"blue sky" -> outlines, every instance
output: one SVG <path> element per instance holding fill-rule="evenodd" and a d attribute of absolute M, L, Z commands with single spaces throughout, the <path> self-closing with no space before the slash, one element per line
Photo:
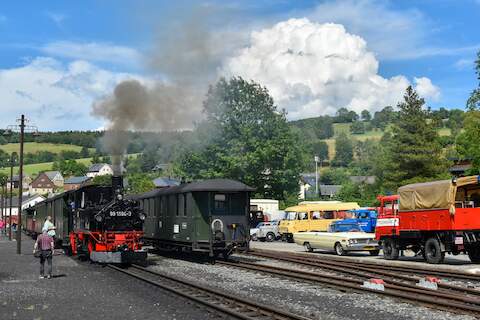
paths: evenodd
<path fill-rule="evenodd" d="M 472 67 L 476 53 L 480 48 L 480 0 L 373 1 L 281 1 L 266 0 L 262 1 L 208 1 L 203 3 L 182 1 L 136 1 L 27 1 L 5 2 L 0 8 L 0 93 L 3 97 L 0 106 L 4 127 L 22 112 L 36 121 L 40 128 L 45 130 L 94 129 L 105 126 L 106 120 L 91 115 L 91 105 L 110 94 L 117 83 L 132 78 L 146 83 L 172 78 L 170 73 L 151 65 L 151 56 L 175 42 L 177 26 L 190 19 L 198 7 L 208 8 L 206 15 L 195 15 L 195 23 L 204 24 L 197 19 L 205 19 L 209 34 L 221 34 L 214 42 L 215 49 L 222 48 L 214 61 L 216 76 L 239 74 L 264 84 L 272 93 L 279 106 L 286 109 L 292 119 L 330 113 L 343 106 L 374 111 L 389 103 L 394 104 L 405 84 L 416 85 L 431 107 L 463 108 L 470 92 L 478 84 Z M 313 56 L 331 48 L 335 48 L 333 53 L 351 59 L 340 65 L 321 61 L 310 70 L 301 68 L 300 54 L 285 62 L 290 70 L 283 74 L 284 67 L 272 58 L 281 50 L 295 52 L 296 47 L 311 48 Z M 336 28 L 335 39 L 329 39 L 325 24 L 330 22 L 343 27 L 346 31 Z M 361 70 L 347 78 L 339 76 L 357 67 Z M 299 44 L 296 39 L 306 32 L 312 33 Z M 263 69 L 254 70 L 248 66 L 262 64 Z M 345 82 L 353 78 L 355 85 L 344 86 Z M 288 19 L 308 19 L 299 24 Z M 269 38 L 278 40 L 275 44 L 269 43 Z M 336 95 L 331 100 L 324 95 Z M 296 31 L 289 34 L 293 25 Z M 264 66 L 271 61 L 273 66 Z"/>

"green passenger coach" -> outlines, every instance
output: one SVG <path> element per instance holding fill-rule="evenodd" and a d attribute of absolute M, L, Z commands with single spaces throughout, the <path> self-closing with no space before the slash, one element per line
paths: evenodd
<path fill-rule="evenodd" d="M 202 252 L 214 257 L 221 255 L 228 257 L 234 249 L 239 250 L 247 250 L 249 239 L 249 211 L 250 193 L 255 189 L 237 181 L 225 179 L 212 179 L 183 184 L 179 186 L 156 190 L 135 196 L 146 215 L 146 220 L 144 226 L 144 242 L 160 249 L 170 249 L 188 252 Z"/>

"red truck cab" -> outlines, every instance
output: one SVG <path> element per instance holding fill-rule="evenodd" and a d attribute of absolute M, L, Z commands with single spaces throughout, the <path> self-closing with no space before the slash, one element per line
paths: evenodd
<path fill-rule="evenodd" d="M 480 176 L 471 176 L 438 181 L 406 185 L 398 189 L 398 195 L 378 197 L 380 204 L 376 229 L 376 238 L 382 246 L 385 259 L 392 260 L 399 258 L 399 251 L 409 249 L 423 256 L 428 263 L 441 263 L 446 253 L 457 254 L 466 252 L 473 263 L 480 263 Z"/>

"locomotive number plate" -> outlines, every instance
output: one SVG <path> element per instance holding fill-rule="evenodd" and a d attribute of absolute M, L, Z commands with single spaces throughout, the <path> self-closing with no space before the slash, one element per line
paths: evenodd
<path fill-rule="evenodd" d="M 132 215 L 131 211 L 110 211 L 109 213 L 110 217 L 130 217 Z"/>

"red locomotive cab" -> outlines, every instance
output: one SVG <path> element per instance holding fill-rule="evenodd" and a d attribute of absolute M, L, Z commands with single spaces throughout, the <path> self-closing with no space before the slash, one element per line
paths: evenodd
<path fill-rule="evenodd" d="M 391 195 L 389 196 L 379 196 L 376 198 L 380 201 L 380 205 L 378 208 L 378 216 L 376 224 L 375 232 L 376 240 L 380 240 L 386 236 L 395 236 L 399 234 L 399 222 L 400 218 L 398 212 L 398 203 L 399 195 Z"/>

